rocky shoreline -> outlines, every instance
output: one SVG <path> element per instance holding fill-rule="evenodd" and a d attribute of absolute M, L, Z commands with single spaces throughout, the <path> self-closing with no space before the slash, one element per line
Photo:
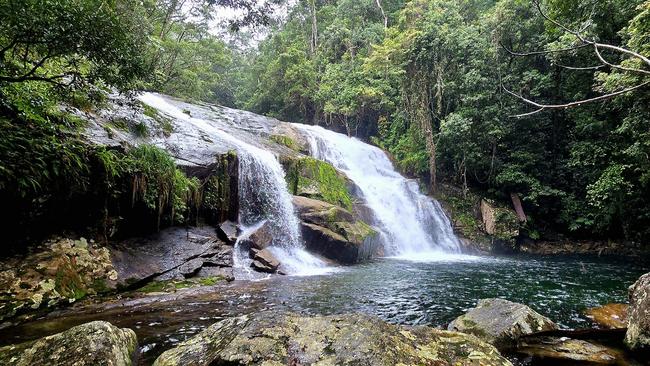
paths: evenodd
<path fill-rule="evenodd" d="M 650 308 L 650 274 L 645 274 L 630 289 L 629 316 L 623 324 L 599 329 L 575 330 L 560 330 L 554 322 L 525 305 L 497 298 L 480 300 L 477 305 L 451 322 L 446 330 L 423 326 L 403 326 L 390 324 L 372 316 L 357 314 L 318 316 L 275 310 L 254 312 L 250 314 L 229 317 L 214 323 L 198 334 L 165 351 L 153 361 L 153 365 L 203 365 L 226 364 L 249 365 L 466 365 L 510 365 L 515 364 L 538 365 L 575 364 L 596 365 L 645 365 L 650 347 L 650 330 L 646 315 Z M 32 341 L 0 347 L 0 363 L 10 365 L 68 365 L 73 359 L 77 365 L 124 365 L 143 364 L 137 357 L 137 338 L 131 329 L 117 327 L 105 321 L 93 321 L 75 326 L 63 332 Z M 617 318 L 622 306 L 608 307 L 605 318 Z"/>

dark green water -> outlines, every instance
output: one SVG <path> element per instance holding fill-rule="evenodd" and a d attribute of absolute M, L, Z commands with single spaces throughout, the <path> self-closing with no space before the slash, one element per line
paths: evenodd
<path fill-rule="evenodd" d="M 256 282 L 244 282 L 240 281 L 195 292 L 189 290 L 168 296 L 122 301 L 113 306 L 95 306 L 74 308 L 19 326 L 0 330 L 0 343 L 5 344 L 36 338 L 64 330 L 74 325 L 92 320 L 106 320 L 121 327 L 130 327 L 137 332 L 141 349 L 140 364 L 150 364 L 161 352 L 190 337 L 223 317 L 270 309 L 285 309 L 308 314 L 324 314 L 360 312 L 376 315 L 392 323 L 443 326 L 474 305 L 480 298 L 499 297 L 526 304 L 566 328 L 581 328 L 593 326 L 582 314 L 583 309 L 613 302 L 626 302 L 628 286 L 649 269 L 647 264 L 627 260 L 586 257 L 509 257 L 499 258 L 461 257 L 434 262 L 421 263 L 391 259 L 383 259 L 371 263 L 344 268 L 339 272 L 324 276 L 300 277 L 278 277 Z"/>

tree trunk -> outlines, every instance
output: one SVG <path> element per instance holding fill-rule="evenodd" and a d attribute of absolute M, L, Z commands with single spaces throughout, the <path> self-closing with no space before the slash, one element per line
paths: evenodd
<path fill-rule="evenodd" d="M 385 30 L 388 26 L 388 18 L 381 4 L 381 2 L 380 0 L 376 0 L 376 3 L 384 19 L 384 28 Z"/>
<path fill-rule="evenodd" d="M 317 20 L 315 0 L 311 0 L 311 16 L 312 14 L 311 35 L 310 45 L 311 53 L 312 55 L 316 53 L 317 48 L 318 44 L 318 35 Z"/>

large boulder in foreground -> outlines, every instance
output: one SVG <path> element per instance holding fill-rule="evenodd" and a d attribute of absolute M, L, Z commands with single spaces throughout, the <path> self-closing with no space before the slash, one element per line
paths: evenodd
<path fill-rule="evenodd" d="M 628 315 L 628 327 L 625 338 L 626 345 L 634 350 L 650 350 L 650 273 L 646 273 L 637 280 L 629 289 L 629 299 L 630 305 Z"/>
<path fill-rule="evenodd" d="M 28 366 L 66 366 L 70 365 L 83 366 L 127 366 L 132 364 L 132 360 L 137 346 L 136 334 L 130 329 L 124 329 L 118 328 L 107 322 L 101 321 L 95 321 L 77 326 L 61 333 L 56 334 L 34 341 L 0 348 L 0 364 L 5 365 Z"/>
<path fill-rule="evenodd" d="M 511 365 L 509 361 L 502 357 L 494 347 L 481 341 L 474 336 L 439 330 L 427 327 L 406 327 L 389 324 L 379 319 L 361 314 L 306 317 L 288 313 L 262 312 L 254 316 L 244 316 L 226 319 L 211 326 L 198 335 L 165 352 L 155 361 L 154 366 L 190 365 L 263 365 L 267 366 L 294 365 L 371 365 L 375 366 L 414 365 Z"/>
<path fill-rule="evenodd" d="M 380 244 L 375 230 L 363 221 L 356 219 L 352 213 L 345 209 L 326 202 L 294 195 L 293 202 L 300 217 L 302 233 L 308 249 L 330 259 L 343 263 L 356 263 L 369 259 L 378 252 Z"/>
<path fill-rule="evenodd" d="M 547 318 L 541 315 L 525 305 L 498 298 L 480 300 L 475 308 L 471 309 L 465 314 L 460 316 L 449 324 L 448 330 L 472 334 L 502 350 L 515 347 L 519 337 L 538 332 L 558 329 L 557 325 Z"/>

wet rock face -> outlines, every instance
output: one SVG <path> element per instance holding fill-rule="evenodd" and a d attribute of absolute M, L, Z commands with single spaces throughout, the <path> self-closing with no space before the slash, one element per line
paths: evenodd
<path fill-rule="evenodd" d="M 250 254 L 253 261 L 250 266 L 257 271 L 262 272 L 270 273 L 274 273 L 279 269 L 280 263 L 271 252 L 267 249 L 259 250 L 252 248 Z"/>
<path fill-rule="evenodd" d="M 136 334 L 130 329 L 121 329 L 103 321 L 96 321 L 77 326 L 63 332 L 34 341 L 0 348 L 0 364 L 5 365 L 28 366 L 66 366 L 70 365 L 87 366 L 127 366 L 132 364 L 132 360 L 137 346 Z"/>
<path fill-rule="evenodd" d="M 389 324 L 377 318 L 359 314 L 347 315 L 305 317 L 294 314 L 266 312 L 254 315 L 227 319 L 211 326 L 203 332 L 161 355 L 155 362 L 154 366 L 235 364 L 240 365 L 368 365 L 378 366 L 411 365 L 511 365 L 509 361 L 502 357 L 494 347 L 481 341 L 474 336 L 439 330 L 427 327 L 405 327 Z"/>
<path fill-rule="evenodd" d="M 525 305 L 516 303 L 501 299 L 481 299 L 475 308 L 471 309 L 465 314 L 457 318 L 449 324 L 448 330 L 461 332 L 474 335 L 502 350 L 515 347 L 517 339 L 522 336 L 538 332 L 558 329 L 557 325 L 547 318 L 541 315 Z"/>
<path fill-rule="evenodd" d="M 228 270 L 229 273 L 219 272 L 225 274 L 226 279 L 232 279 L 232 247 L 217 238 L 215 230 L 208 227 L 198 228 L 169 228 L 149 237 L 129 239 L 114 245 L 111 250 L 111 258 L 118 275 L 119 285 L 128 286 L 154 279 L 159 280 L 184 279 L 207 273 L 214 274 L 208 268 L 217 268 Z"/>
<path fill-rule="evenodd" d="M 263 224 L 246 238 L 241 239 L 241 244 L 246 246 L 252 248 L 260 250 L 265 249 L 273 243 L 273 238 L 271 228 L 268 221 Z"/>
<path fill-rule="evenodd" d="M 647 273 L 638 279 L 636 283 L 629 287 L 629 300 L 630 304 L 628 316 L 629 316 L 628 327 L 625 338 L 626 345 L 634 350 L 642 350 L 646 351 L 650 350 L 650 273 Z"/>
<path fill-rule="evenodd" d="M 83 238 L 76 240 L 64 238 L 50 240 L 37 247 L 33 248 L 29 254 L 10 258 L 0 263 L 0 302 L 0 320 L 6 319 L 24 311 L 38 309 L 42 307 L 70 303 L 89 295 L 100 293 L 114 288 L 118 276 L 111 262 L 109 250 Z"/>
<path fill-rule="evenodd" d="M 518 346 L 517 353 L 528 356 L 536 360 L 542 360 L 546 363 L 602 365 L 613 365 L 620 364 L 625 359 L 625 355 L 620 351 L 602 345 L 581 340 L 553 337 L 536 337 L 527 339 Z"/>
<path fill-rule="evenodd" d="M 362 221 L 355 218 L 352 213 L 340 207 L 325 202 L 298 196 L 294 196 L 293 202 L 301 220 L 301 226 L 303 237 L 309 250 L 341 263 L 356 263 L 369 259 L 378 252 L 380 244 L 375 231 L 368 225 Z"/>
<path fill-rule="evenodd" d="M 626 304 L 621 304 L 613 303 L 585 310 L 585 315 L 590 318 L 601 327 L 609 329 L 621 329 L 627 327 L 627 315 L 629 306 Z"/>

